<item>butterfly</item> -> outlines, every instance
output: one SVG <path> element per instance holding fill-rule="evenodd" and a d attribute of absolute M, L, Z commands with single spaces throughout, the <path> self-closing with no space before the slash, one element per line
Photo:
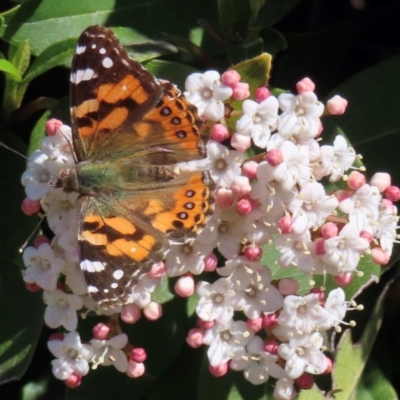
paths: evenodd
<path fill-rule="evenodd" d="M 111 30 L 98 26 L 89 26 L 79 37 L 73 59 L 70 78 L 70 99 L 72 126 L 72 140 L 77 164 L 73 168 L 62 170 L 55 185 L 67 192 L 78 192 L 80 213 L 78 235 L 80 254 L 80 265 L 89 295 L 102 308 L 107 309 L 129 303 L 133 288 L 145 272 L 165 257 L 171 243 L 184 243 L 198 235 L 213 212 L 215 185 L 208 171 L 190 171 L 177 173 L 173 167 L 178 163 L 201 159 L 207 157 L 206 140 L 200 132 L 202 122 L 197 113 L 196 109 L 174 85 L 167 81 L 157 79 L 139 63 L 130 58 Z"/>

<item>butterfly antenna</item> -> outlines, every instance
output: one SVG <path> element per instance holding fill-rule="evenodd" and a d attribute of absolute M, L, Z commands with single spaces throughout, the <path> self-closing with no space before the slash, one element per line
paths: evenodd
<path fill-rule="evenodd" d="M 4 143 L 0 141 L 0 147 L 3 147 L 12 152 L 18 155 L 23 158 L 27 161 L 33 164 L 37 167 L 45 171 L 49 174 L 56 178 L 56 179 L 60 177 L 51 172 L 42 166 L 38 164 L 31 160 L 27 157 L 21 153 L 4 144 Z"/>
<path fill-rule="evenodd" d="M 27 239 L 19 249 L 20 254 L 21 253 L 24 251 L 28 244 L 31 239 L 35 233 L 39 228 L 43 220 L 46 216 L 46 214 L 39 214 L 40 218 L 40 219 L 38 223 Z"/>

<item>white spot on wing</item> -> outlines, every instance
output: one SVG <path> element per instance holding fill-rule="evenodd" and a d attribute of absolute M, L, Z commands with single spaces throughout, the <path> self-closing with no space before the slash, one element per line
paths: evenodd
<path fill-rule="evenodd" d="M 109 291 L 109 289 L 103 289 L 104 294 L 105 293 L 108 293 Z"/>
<path fill-rule="evenodd" d="M 118 286 L 119 285 L 115 282 L 111 284 L 111 288 L 114 289 L 116 289 Z"/>
<path fill-rule="evenodd" d="M 124 273 L 121 269 L 118 269 L 113 272 L 113 277 L 117 280 L 121 279 L 123 277 Z"/>
<path fill-rule="evenodd" d="M 122 58 L 121 60 L 123 64 L 126 64 L 124 65 L 129 66 L 129 63 L 126 59 Z"/>
<path fill-rule="evenodd" d="M 82 260 L 80 263 L 80 266 L 83 271 L 86 271 L 90 273 L 96 272 L 100 272 L 104 270 L 106 266 L 107 265 L 101 262 L 97 261 Z"/>
<path fill-rule="evenodd" d="M 113 63 L 113 62 L 109 57 L 105 57 L 102 62 L 103 67 L 108 68 L 112 67 Z"/>
<path fill-rule="evenodd" d="M 87 287 L 88 293 L 96 293 L 100 290 L 98 290 L 97 287 L 90 285 Z"/>
<path fill-rule="evenodd" d="M 97 47 L 96 44 L 92 44 L 91 48 L 94 49 Z"/>
<path fill-rule="evenodd" d="M 81 54 L 86 50 L 86 46 L 77 46 L 76 50 L 76 54 Z"/>
<path fill-rule="evenodd" d="M 106 49 L 104 48 L 100 48 L 99 51 L 100 54 L 105 54 L 106 53 Z"/>
<path fill-rule="evenodd" d="M 97 75 L 93 69 L 89 68 L 88 68 L 84 70 L 78 70 L 74 73 L 71 74 L 71 82 L 78 84 L 82 81 L 87 81 L 97 77 Z"/>

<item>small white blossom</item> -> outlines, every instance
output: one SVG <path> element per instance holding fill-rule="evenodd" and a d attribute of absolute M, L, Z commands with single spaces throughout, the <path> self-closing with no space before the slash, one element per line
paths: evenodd
<path fill-rule="evenodd" d="M 92 339 L 90 342 L 94 350 L 93 355 L 91 359 L 95 366 L 100 365 L 106 366 L 113 365 L 120 372 L 126 372 L 128 365 L 128 361 L 126 356 L 122 349 L 127 345 L 128 341 L 128 336 L 123 333 L 106 340 Z"/>
<path fill-rule="evenodd" d="M 274 399 L 277 400 L 291 400 L 298 395 L 297 394 L 297 393 L 294 386 L 294 381 L 289 378 L 285 377 L 280 379 L 275 383 L 275 388 L 273 394 Z"/>

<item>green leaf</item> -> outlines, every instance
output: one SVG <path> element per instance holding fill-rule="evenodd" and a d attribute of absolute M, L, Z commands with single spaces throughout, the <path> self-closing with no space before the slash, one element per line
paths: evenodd
<path fill-rule="evenodd" d="M 252 10 L 251 10 L 249 2 L 246 0 L 218 0 L 218 8 L 220 24 L 221 28 L 227 36 L 232 35 L 231 40 L 244 39 L 244 35 L 250 22 Z M 237 38 L 237 32 L 242 34 L 242 38 Z"/>
<path fill-rule="evenodd" d="M 28 150 L 27 154 L 29 155 L 31 154 L 36 150 L 40 148 L 40 146 L 42 139 L 46 136 L 45 129 L 45 125 L 48 119 L 50 118 L 51 112 L 52 111 L 48 110 L 39 118 L 34 127 L 31 133 Z"/>
<path fill-rule="evenodd" d="M 10 46 L 9 54 L 9 58 L 12 63 L 18 70 L 22 77 L 24 75 L 29 66 L 30 60 L 30 48 L 29 41 L 25 40 L 18 46 Z"/>
<path fill-rule="evenodd" d="M 20 82 L 22 78 L 20 73 L 16 67 L 9 61 L 5 59 L 4 55 L 0 52 L 0 71 L 1 71 L 5 72 L 9 79 L 10 79 L 16 82 Z"/>
<path fill-rule="evenodd" d="M 262 38 L 258 37 L 251 41 L 244 44 L 239 45 L 235 45 L 229 46 L 227 51 L 229 60 L 231 64 L 235 64 L 244 60 L 248 60 L 258 56 L 263 53 L 263 46 L 264 44 Z"/>
<path fill-rule="evenodd" d="M 263 48 L 265 52 L 273 56 L 282 51 L 287 49 L 287 43 L 285 37 L 281 33 L 276 30 L 272 28 L 267 27 L 260 32 L 260 35 L 263 40 L 264 44 Z"/>
<path fill-rule="evenodd" d="M 160 285 L 156 288 L 151 297 L 153 301 L 157 302 L 159 304 L 163 304 L 169 301 L 170 301 L 175 297 L 173 293 L 170 291 L 169 286 L 169 280 L 168 278 L 165 274 L 162 278 Z"/>
<path fill-rule="evenodd" d="M 290 12 L 291 12 L 294 7 L 296 7 L 300 0 L 268 0 L 263 8 L 259 12 L 257 20 L 257 24 L 264 27 L 273 25 L 280 20 Z M 252 3 L 255 0 L 251 0 Z"/>

